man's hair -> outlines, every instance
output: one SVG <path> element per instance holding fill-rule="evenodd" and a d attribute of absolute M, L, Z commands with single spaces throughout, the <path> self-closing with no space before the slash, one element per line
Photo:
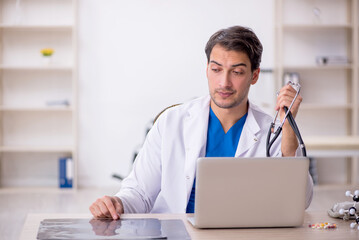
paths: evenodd
<path fill-rule="evenodd" d="M 251 69 L 252 71 L 259 68 L 261 60 L 261 57 L 263 49 L 262 45 L 255 33 L 251 29 L 240 26 L 234 26 L 229 28 L 220 30 L 211 36 L 205 47 L 205 52 L 207 56 L 207 61 L 210 62 L 210 57 L 213 47 L 217 44 L 229 51 L 233 50 L 238 52 L 242 52 L 246 53 L 251 63 Z"/>

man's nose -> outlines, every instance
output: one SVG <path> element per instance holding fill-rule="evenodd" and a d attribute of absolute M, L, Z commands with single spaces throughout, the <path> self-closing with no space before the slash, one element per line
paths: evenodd
<path fill-rule="evenodd" d="M 220 82 L 220 86 L 225 88 L 226 87 L 232 86 L 231 85 L 231 81 L 229 72 L 224 72 L 221 77 Z"/>

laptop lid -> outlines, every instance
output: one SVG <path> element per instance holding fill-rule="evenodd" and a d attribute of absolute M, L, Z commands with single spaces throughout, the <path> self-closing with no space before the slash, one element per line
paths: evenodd
<path fill-rule="evenodd" d="M 236 158 L 220 157 L 218 158 L 199 158 L 197 162 L 196 181 L 195 210 L 193 225 L 199 228 L 268 227 L 281 227 L 302 226 L 304 219 L 306 187 L 308 177 L 309 159 L 303 157 L 257 158 Z"/>

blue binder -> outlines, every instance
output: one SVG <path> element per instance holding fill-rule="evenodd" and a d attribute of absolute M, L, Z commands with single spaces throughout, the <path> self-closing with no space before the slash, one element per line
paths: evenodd
<path fill-rule="evenodd" d="M 59 161 L 59 187 L 62 188 L 72 188 L 73 184 L 73 162 L 72 158 L 71 158 L 65 157 L 67 158 L 60 158 Z"/>

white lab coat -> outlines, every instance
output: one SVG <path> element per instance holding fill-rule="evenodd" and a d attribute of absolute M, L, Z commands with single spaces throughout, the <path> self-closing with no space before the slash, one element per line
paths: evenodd
<path fill-rule="evenodd" d="M 209 111 L 210 96 L 205 96 L 167 110 L 161 115 L 147 135 L 145 142 L 136 159 L 131 173 L 122 183 L 121 190 L 115 195 L 121 198 L 125 213 L 185 213 L 195 176 L 196 162 L 197 158 L 205 156 Z M 248 114 L 241 135 L 236 152 L 235 157 L 266 157 L 266 137 L 272 118 L 254 105 L 249 102 Z M 271 156 L 281 156 L 280 136 L 271 148 Z M 312 177 L 308 176 L 307 201 L 306 206 L 308 207 L 311 201 L 313 189 Z"/>

